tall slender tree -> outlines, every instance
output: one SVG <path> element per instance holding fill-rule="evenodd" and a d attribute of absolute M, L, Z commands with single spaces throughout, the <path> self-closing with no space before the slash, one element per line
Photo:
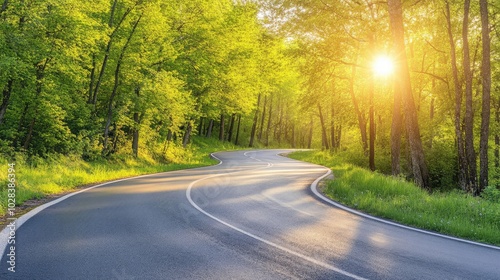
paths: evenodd
<path fill-rule="evenodd" d="M 463 58 L 462 60 L 465 83 L 465 117 L 464 121 L 466 166 L 466 189 L 471 193 L 477 184 L 477 178 L 476 155 L 474 143 L 473 122 L 474 117 L 473 106 L 473 77 L 471 68 L 469 38 L 469 28 L 470 0 L 464 0 L 464 9 L 462 29 L 463 53 Z"/>
<path fill-rule="evenodd" d="M 451 21 L 450 3 L 446 1 L 445 13 L 447 24 L 448 40 L 449 38 L 451 60 L 452 72 L 455 97 L 454 115 L 455 135 L 457 142 L 458 168 L 458 183 L 461 189 L 465 191 L 467 190 L 467 170 L 463 135 L 462 126 L 462 119 L 461 115 L 462 107 L 462 97 L 463 95 L 459 78 L 455 41 Z"/>
<path fill-rule="evenodd" d="M 412 171 L 416 184 L 423 188 L 430 189 L 429 175 L 426 162 L 425 162 L 423 149 L 418 122 L 416 109 L 412 92 L 410 76 L 405 47 L 404 26 L 402 4 L 400 0 L 388 0 L 387 2 L 396 56 L 396 73 L 398 73 L 397 82 L 402 93 L 403 103 L 405 114 L 406 126 L 408 133 Z"/>
<path fill-rule="evenodd" d="M 480 0 L 481 27 L 482 43 L 482 66 L 481 70 L 482 92 L 482 104 L 481 123 L 480 146 L 479 150 L 480 156 L 480 168 L 479 185 L 475 188 L 474 193 L 475 195 L 479 195 L 486 186 L 488 186 L 489 165 L 488 158 L 488 145 L 490 126 L 490 113 L 491 85 L 491 61 L 490 32 L 488 8 L 488 0 Z"/>

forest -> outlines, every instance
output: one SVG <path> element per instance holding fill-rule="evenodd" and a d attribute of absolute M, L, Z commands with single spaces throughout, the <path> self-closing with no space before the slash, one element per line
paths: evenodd
<path fill-rule="evenodd" d="M 0 155 L 10 160 L 21 156 L 30 159 L 43 159 L 58 155 L 73 155 L 86 161 L 101 160 L 120 154 L 169 162 L 168 150 L 188 148 L 194 137 L 213 138 L 245 147 L 306 148 L 322 149 L 341 156 L 350 162 L 378 172 L 405 178 L 430 191 L 458 189 L 477 196 L 487 187 L 498 188 L 500 183 L 500 5 L 494 1 L 402 0 L 310 0 L 168 0 L 3 0 L 0 9 Z M 374 62 L 384 56 L 394 71 L 374 71 Z"/>

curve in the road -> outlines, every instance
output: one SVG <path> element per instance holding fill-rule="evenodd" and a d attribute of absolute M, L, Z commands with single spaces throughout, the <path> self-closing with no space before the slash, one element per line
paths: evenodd
<path fill-rule="evenodd" d="M 412 227 L 401 224 L 383 219 L 373 216 L 367 214 L 353 209 L 332 200 L 325 196 L 320 192 L 318 191 L 317 186 L 319 182 L 330 174 L 331 174 L 331 170 L 327 168 L 328 172 L 323 175 L 315 180 L 311 185 L 311 190 L 318 198 L 327 203 L 341 209 L 356 215 L 379 222 L 413 231 L 422 233 L 447 239 L 461 242 L 488 248 L 498 250 L 500 250 L 500 247 L 492 245 L 481 243 L 442 234 Z"/>
<path fill-rule="evenodd" d="M 26 222 L 45 209 L 49 207 L 59 203 L 71 197 L 81 193 L 86 192 L 93 189 L 108 185 L 129 180 L 141 178 L 156 175 L 154 174 L 147 174 L 143 175 L 115 180 L 99 184 L 68 194 L 54 200 L 38 206 L 32 210 L 18 218 L 12 221 L 15 221 L 16 229 L 17 230 Z M 0 233 L 0 252 L 2 252 L 1 258 L 5 253 L 6 248 L 8 247 L 8 243 L 9 237 L 11 230 L 6 227 Z"/>
<path fill-rule="evenodd" d="M 320 261 L 285 247 L 268 240 L 246 231 L 223 220 L 209 213 L 196 204 L 191 196 L 191 190 L 195 184 L 210 178 L 227 175 L 230 173 L 223 173 L 219 174 L 211 175 L 204 177 L 192 182 L 188 187 L 186 191 L 186 196 L 190 204 L 199 211 L 208 217 L 226 226 L 247 236 L 290 254 L 322 267 L 336 272 L 354 279 L 361 280 L 366 280 L 366 278 L 348 272 L 326 263 Z M 260 167 L 250 171 L 255 171 L 261 169 L 272 167 L 272 163 L 266 162 L 268 166 Z M 331 171 L 329 170 L 326 174 L 314 181 L 316 183 L 323 178 L 328 175 Z M 245 152 L 244 155 L 249 157 L 260 162 L 264 162 L 263 161 L 247 155 Z M 220 164 L 222 164 L 222 160 L 212 154 L 212 157 L 220 161 Z M 244 170 L 240 171 L 231 173 L 232 174 L 243 172 L 247 172 L 250 170 Z"/>
<path fill-rule="evenodd" d="M 111 279 L 118 274 L 143 279 L 164 279 L 171 276 L 177 279 L 200 279 L 211 280 L 227 278 L 236 279 L 366 279 L 500 279 L 500 256 L 498 248 L 438 235 L 376 218 L 336 204 L 319 193 L 316 187 L 321 180 L 332 172 L 324 167 L 276 156 L 290 150 L 260 150 L 215 153 L 211 156 L 220 162 L 215 166 L 147 175 L 108 182 L 66 196 L 35 209 L 18 220 L 19 238 L 19 271 L 10 275 L 6 268 L 6 256 L 2 255 L 0 279 Z M 0 240 L 2 247 L 8 243 Z"/>

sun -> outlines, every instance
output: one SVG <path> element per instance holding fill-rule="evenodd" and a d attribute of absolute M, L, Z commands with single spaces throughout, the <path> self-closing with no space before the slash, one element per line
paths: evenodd
<path fill-rule="evenodd" d="M 394 70 L 393 60 L 389 57 L 384 55 L 379 55 L 374 61 L 372 67 L 375 74 L 379 76 L 388 76 L 392 74 Z"/>

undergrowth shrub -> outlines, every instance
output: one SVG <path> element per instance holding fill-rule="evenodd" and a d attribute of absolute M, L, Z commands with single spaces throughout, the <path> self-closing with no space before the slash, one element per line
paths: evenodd
<path fill-rule="evenodd" d="M 493 186 L 487 186 L 483 191 L 481 195 L 484 199 L 495 203 L 500 203 L 500 191 L 497 187 Z"/>

